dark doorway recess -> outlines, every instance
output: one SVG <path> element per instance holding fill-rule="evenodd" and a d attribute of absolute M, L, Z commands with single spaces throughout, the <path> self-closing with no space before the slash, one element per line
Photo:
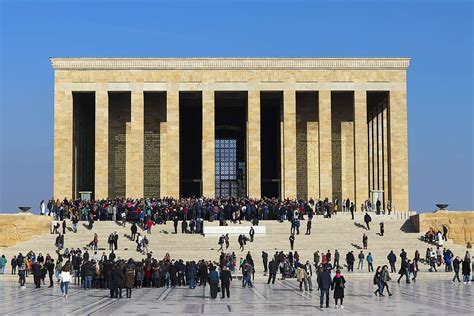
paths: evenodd
<path fill-rule="evenodd" d="M 261 92 L 261 140 L 261 195 L 265 197 L 280 197 L 281 187 L 281 130 L 282 114 L 283 94 L 280 90 L 276 92 Z"/>
<path fill-rule="evenodd" d="M 215 92 L 215 191 L 216 197 L 235 197 L 247 195 L 246 176 L 246 172 L 247 166 L 246 161 L 247 131 L 246 133 L 248 96 L 247 92 Z"/>
<path fill-rule="evenodd" d="M 73 95 L 73 179 L 73 198 L 81 197 L 79 192 L 85 191 L 94 192 L 95 180 L 95 92 L 74 92 Z"/>
<path fill-rule="evenodd" d="M 180 92 L 179 98 L 180 136 L 180 197 L 196 197 L 202 195 L 202 106 L 202 92 Z"/>

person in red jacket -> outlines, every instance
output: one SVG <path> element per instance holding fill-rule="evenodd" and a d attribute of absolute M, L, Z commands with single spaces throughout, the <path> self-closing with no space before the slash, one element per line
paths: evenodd
<path fill-rule="evenodd" d="M 147 223 L 146 221 L 147 233 L 150 234 L 151 234 L 151 229 L 153 225 L 153 223 L 151 219 L 152 218 L 148 218 Z"/>

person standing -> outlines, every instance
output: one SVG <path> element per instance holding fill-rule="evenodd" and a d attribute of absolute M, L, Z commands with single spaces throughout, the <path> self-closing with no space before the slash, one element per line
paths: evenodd
<path fill-rule="evenodd" d="M 294 248 L 294 245 L 295 237 L 294 233 L 292 233 L 289 238 L 290 246 L 291 250 L 295 249 Z"/>
<path fill-rule="evenodd" d="M 45 269 L 46 267 L 47 271 L 49 277 L 49 281 L 50 283 L 49 288 L 52 288 L 53 286 L 53 277 L 55 268 L 54 259 L 50 258 L 52 259 L 48 260 L 47 261 L 45 264 Z"/>
<path fill-rule="evenodd" d="M 118 239 L 119 237 L 116 231 L 114 231 L 113 238 L 113 242 L 114 250 L 117 250 L 118 248 Z"/>
<path fill-rule="evenodd" d="M 459 277 L 460 267 L 461 265 L 461 261 L 459 257 L 457 255 L 453 262 L 453 266 L 454 274 L 453 281 L 454 283 L 456 278 L 459 282 L 461 282 Z"/>
<path fill-rule="evenodd" d="M 371 254 L 371 252 L 368 253 L 370 254 L 368 254 L 366 259 L 368 264 L 368 270 L 369 272 L 373 272 L 374 271 L 373 268 L 373 258 Z"/>
<path fill-rule="evenodd" d="M 252 225 L 249 232 L 250 240 L 250 242 L 253 242 L 254 240 L 255 231 Z"/>
<path fill-rule="evenodd" d="M 136 235 L 138 230 L 138 228 L 136 224 L 137 223 L 133 223 L 130 229 L 131 231 L 131 240 L 135 240 L 136 239 Z"/>
<path fill-rule="evenodd" d="M 5 273 L 5 269 L 8 261 L 7 260 L 5 256 L 6 255 L 2 255 L 2 257 L 0 259 L 0 274 L 4 274 Z"/>
<path fill-rule="evenodd" d="M 26 267 L 24 262 L 23 261 L 18 264 L 18 269 L 19 283 L 21 288 L 25 288 Z"/>
<path fill-rule="evenodd" d="M 462 261 L 462 268 L 463 280 L 464 284 L 469 284 L 470 280 L 472 279 L 470 278 L 471 272 L 471 264 L 470 260 L 466 260 L 466 259 Z"/>
<path fill-rule="evenodd" d="M 344 295 L 345 283 L 346 283 L 345 279 L 342 275 L 340 270 L 338 269 L 333 279 L 331 284 L 331 288 L 334 292 L 335 306 L 336 310 L 338 307 L 338 300 L 340 300 L 340 308 L 342 309 L 344 308 L 343 303 Z"/>
<path fill-rule="evenodd" d="M 14 275 L 16 274 L 16 269 L 18 264 L 17 263 L 17 258 L 18 257 L 14 256 L 13 257 L 11 260 L 11 265 L 12 271 L 11 269 L 11 274 Z"/>
<path fill-rule="evenodd" d="M 355 260 L 355 258 L 353 254 L 353 251 L 351 251 L 346 254 L 346 260 L 348 271 L 349 272 L 353 272 L 353 268 Z"/>
<path fill-rule="evenodd" d="M 354 220 L 354 218 L 355 206 L 353 202 L 350 202 L 350 207 L 349 207 L 351 215 L 351 219 Z"/>
<path fill-rule="evenodd" d="M 265 276 L 268 270 L 268 253 L 267 253 L 264 251 L 262 251 L 262 258 L 264 269 L 264 274 Z"/>
<path fill-rule="evenodd" d="M 312 220 L 308 219 L 307 224 L 306 236 L 307 235 L 311 235 L 311 232 Z"/>
<path fill-rule="evenodd" d="M 384 223 L 382 222 L 379 223 L 380 231 L 380 236 L 383 236 L 384 234 Z"/>
<path fill-rule="evenodd" d="M 363 237 L 363 248 L 366 249 L 367 249 L 368 245 L 368 237 L 364 232 Z"/>
<path fill-rule="evenodd" d="M 177 234 L 178 223 L 179 223 L 178 217 L 176 214 L 173 218 L 174 234 Z"/>
<path fill-rule="evenodd" d="M 307 281 L 310 293 L 311 292 L 313 291 L 312 286 L 312 278 L 311 280 L 312 274 L 312 269 L 311 265 L 309 261 L 306 261 L 306 263 L 304 267 L 306 271 L 307 275 Z"/>
<path fill-rule="evenodd" d="M 269 275 L 267 283 L 269 285 L 271 280 L 273 285 L 275 282 L 277 272 L 278 268 L 278 264 L 274 257 L 269 263 L 268 265 Z"/>
<path fill-rule="evenodd" d="M 362 270 L 363 268 L 363 264 L 365 257 L 364 253 L 362 252 L 364 251 L 361 251 L 358 256 L 359 261 L 358 264 L 358 270 Z"/>
<path fill-rule="evenodd" d="M 328 269 L 324 269 L 320 274 L 317 280 L 318 286 L 320 290 L 320 308 L 324 307 L 323 306 L 324 298 L 326 298 L 326 308 L 330 307 L 329 306 L 329 290 L 331 287 L 332 282 L 330 274 L 327 270 Z"/>
<path fill-rule="evenodd" d="M 219 281 L 219 276 L 215 266 L 211 266 L 210 269 L 209 276 L 210 292 L 211 298 L 215 299 L 217 297 Z"/>
<path fill-rule="evenodd" d="M 223 265 L 222 270 L 220 276 L 222 291 L 222 298 L 225 298 L 225 294 L 227 294 L 227 298 L 230 298 L 230 283 L 232 280 L 232 276 L 230 272 L 225 265 L 224 267 Z"/>
<path fill-rule="evenodd" d="M 62 294 L 65 298 L 67 298 L 68 292 L 68 287 L 71 280 L 70 269 L 70 263 L 71 262 L 67 261 L 62 268 L 61 273 L 60 280 L 61 278 L 61 284 L 60 286 Z"/>
<path fill-rule="evenodd" d="M 334 255 L 334 268 L 338 269 L 339 267 L 340 254 L 336 248 Z"/>
<path fill-rule="evenodd" d="M 396 260 L 396 256 L 393 251 L 392 249 L 387 257 L 387 261 L 388 259 L 391 269 L 391 273 L 395 273 L 396 272 L 396 268 L 395 265 L 397 258 Z"/>
<path fill-rule="evenodd" d="M 126 298 L 131 298 L 132 294 L 132 290 L 134 286 L 135 280 L 135 270 L 132 259 L 128 260 L 128 264 L 125 268 L 124 279 L 124 286 L 126 290 Z"/>
<path fill-rule="evenodd" d="M 37 261 L 33 263 L 32 267 L 32 271 L 34 279 L 34 283 L 36 288 L 40 288 L 41 281 L 43 274 L 43 270 L 41 264 Z"/>

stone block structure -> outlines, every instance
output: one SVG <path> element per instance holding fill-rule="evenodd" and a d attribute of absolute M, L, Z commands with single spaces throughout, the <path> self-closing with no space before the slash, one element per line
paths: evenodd
<path fill-rule="evenodd" d="M 412 216 L 411 220 L 416 229 L 421 233 L 426 233 L 432 227 L 434 230 L 443 232 L 443 226 L 448 227 L 448 239 L 449 239 L 456 243 L 465 245 L 469 242 L 472 244 L 474 240 L 474 211 L 436 211 L 432 213 L 423 213 Z"/>
<path fill-rule="evenodd" d="M 395 211 L 408 211 L 408 168 L 406 74 L 409 58 L 51 58 L 55 73 L 54 140 L 54 197 L 78 198 L 83 191 L 91 191 L 94 198 L 119 197 L 242 196 L 317 199 L 350 199 L 358 207 L 376 191 L 380 192 L 383 205 L 390 201 Z"/>

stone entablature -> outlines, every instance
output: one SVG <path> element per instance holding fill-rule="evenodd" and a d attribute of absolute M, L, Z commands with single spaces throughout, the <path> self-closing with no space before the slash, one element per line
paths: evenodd
<path fill-rule="evenodd" d="M 100 69 L 126 69 L 143 70 L 150 69 L 154 70 L 165 69 L 397 69 L 406 70 L 409 65 L 410 58 L 51 58 L 52 65 L 55 70 L 72 69 L 78 70 L 83 69 L 87 70 Z"/>

